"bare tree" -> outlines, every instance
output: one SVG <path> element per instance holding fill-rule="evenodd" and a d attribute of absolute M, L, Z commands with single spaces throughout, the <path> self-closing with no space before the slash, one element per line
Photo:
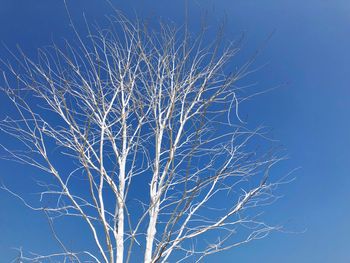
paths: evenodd
<path fill-rule="evenodd" d="M 279 227 L 268 225 L 259 219 L 260 207 L 270 203 L 276 198 L 272 190 L 281 182 L 269 180 L 269 169 L 281 159 L 272 151 L 261 151 L 256 148 L 257 139 L 264 137 L 264 129 L 248 130 L 239 118 L 238 105 L 247 98 L 236 83 L 247 73 L 249 62 L 230 72 L 230 60 L 239 50 L 239 46 L 234 44 L 223 45 L 218 38 L 209 43 L 204 32 L 195 37 L 191 36 L 187 29 L 161 24 L 159 30 L 152 31 L 140 22 L 131 22 L 118 12 L 108 30 L 88 28 L 89 36 L 83 39 L 76 31 L 76 43 L 66 42 L 63 48 L 57 45 L 39 50 L 37 59 L 30 58 L 21 51 L 13 55 L 13 63 L 5 62 L 3 89 L 17 110 L 18 115 L 4 119 L 0 125 L 0 129 L 20 141 L 23 147 L 14 149 L 2 144 L 10 159 L 38 168 L 43 171 L 39 204 L 29 204 L 22 196 L 3 186 L 8 191 L 19 198 L 29 207 L 46 213 L 54 236 L 62 248 L 58 253 L 46 255 L 21 254 L 21 261 L 45 262 L 53 258 L 66 262 L 137 262 L 133 257 L 143 252 L 143 262 L 202 262 L 204 257 L 263 237 Z M 88 227 L 96 248 L 87 248 L 83 251 L 71 251 L 59 237 L 65 233 L 56 233 L 53 222 L 62 216 L 80 218 Z M 50 200 L 49 205 L 39 205 L 44 200 Z"/>

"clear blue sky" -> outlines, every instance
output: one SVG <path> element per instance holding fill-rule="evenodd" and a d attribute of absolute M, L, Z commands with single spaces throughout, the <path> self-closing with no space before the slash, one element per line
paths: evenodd
<path fill-rule="evenodd" d="M 263 90 L 288 82 L 285 86 L 251 100 L 244 107 L 251 125 L 262 123 L 273 128 L 272 133 L 287 149 L 290 159 L 283 167 L 284 171 L 297 167 L 302 167 L 294 174 L 298 179 L 291 184 L 283 187 L 282 191 L 285 196 L 266 212 L 272 222 L 284 223 L 290 231 L 307 231 L 299 234 L 274 234 L 267 238 L 207 259 L 209 263 L 214 262 L 325 263 L 331 262 L 346 263 L 350 262 L 349 246 L 350 242 L 350 117 L 350 2 L 346 0 L 205 0 L 190 0 L 190 23 L 199 23 L 199 8 L 208 11 L 208 24 L 216 23 L 226 16 L 227 22 L 226 30 L 230 38 L 242 32 L 246 34 L 244 49 L 238 58 L 242 61 L 259 48 L 270 33 L 277 30 L 256 62 L 253 68 L 266 65 L 246 79 L 248 83 L 256 83 L 256 88 Z M 0 0 L 0 40 L 13 49 L 17 43 L 27 52 L 32 52 L 38 47 L 49 44 L 51 40 L 70 36 L 67 19 L 62 0 Z M 0 262 L 8 262 L 14 254 L 12 247 L 23 246 L 25 250 L 43 251 L 52 249 L 53 240 L 47 235 L 48 228 L 45 218 L 28 210 L 18 200 L 0 191 Z M 184 16 L 184 1 L 166 0 L 136 0 L 120 1 L 114 0 L 114 5 L 129 14 L 137 13 L 141 17 L 164 17 L 180 23 Z M 1 161 L 0 178 L 15 189 L 31 192 L 36 190 L 26 187 L 34 182 L 30 178 L 36 172 L 25 167 Z M 91 20 L 100 21 L 104 15 L 111 13 L 107 4 L 100 0 L 79 0 L 72 3 L 70 8 L 78 26 L 82 21 L 81 16 L 83 9 Z M 0 97 L 0 109 L 8 107 L 4 99 Z M 1 48 L 0 58 L 8 56 Z M 1 109 L 0 118 L 4 117 Z M 80 235 L 77 228 L 75 235 Z"/>

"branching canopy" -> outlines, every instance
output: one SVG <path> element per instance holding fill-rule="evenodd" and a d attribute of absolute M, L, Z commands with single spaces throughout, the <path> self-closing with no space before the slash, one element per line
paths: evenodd
<path fill-rule="evenodd" d="M 20 49 L 12 63 L 4 62 L 3 88 L 17 110 L 18 116 L 5 118 L 0 124 L 0 129 L 20 141 L 23 147 L 14 149 L 4 143 L 2 147 L 11 159 L 43 170 L 41 200 L 49 199 L 52 207 L 28 204 L 21 196 L 4 187 L 19 198 L 29 207 L 46 213 L 55 237 L 61 248 L 57 254 L 43 255 L 21 255 L 21 261 L 45 262 L 53 258 L 66 262 L 137 262 L 132 257 L 143 252 L 143 262 L 201 262 L 204 257 L 265 236 L 279 227 L 268 225 L 259 219 L 257 207 L 271 203 L 275 198 L 272 190 L 280 183 L 269 181 L 269 169 L 281 159 L 272 151 L 262 153 L 254 148 L 257 138 L 265 137 L 263 128 L 248 130 L 238 116 L 238 106 L 245 98 L 236 82 L 245 75 L 250 62 L 230 73 L 229 61 L 240 49 L 235 43 L 223 46 L 218 39 L 209 44 L 204 33 L 191 37 L 187 29 L 162 24 L 155 33 L 140 22 L 133 23 L 117 12 L 108 30 L 100 29 L 89 30 L 89 37 L 83 38 L 76 32 L 76 43 L 66 42 L 64 47 L 56 45 L 44 50 L 39 50 L 37 59 L 28 58 Z M 87 226 L 96 247 L 80 251 L 71 251 L 59 237 L 64 234 L 54 232 L 54 221 L 62 216 L 80 218 Z"/>

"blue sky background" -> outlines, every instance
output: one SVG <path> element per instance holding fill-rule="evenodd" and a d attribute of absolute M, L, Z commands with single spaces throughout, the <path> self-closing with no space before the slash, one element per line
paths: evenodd
<path fill-rule="evenodd" d="M 262 45 L 269 34 L 276 29 L 274 34 L 252 68 L 264 66 L 246 79 L 246 83 L 256 83 L 255 89 L 266 89 L 287 83 L 278 89 L 255 98 L 245 104 L 243 109 L 251 126 L 262 124 L 271 127 L 274 138 L 279 139 L 287 151 L 290 158 L 280 169 L 285 172 L 296 167 L 302 167 L 294 174 L 298 180 L 282 188 L 285 197 L 268 209 L 267 216 L 273 222 L 286 224 L 288 230 L 305 233 L 293 234 L 276 233 L 263 240 L 208 258 L 206 262 L 234 262 L 251 263 L 256 262 L 283 263 L 296 262 L 303 263 L 350 262 L 349 246 L 350 242 L 350 156 L 349 152 L 350 146 L 350 1 L 342 0 L 214 0 L 199 1 L 189 0 L 190 23 L 195 25 L 199 22 L 201 10 L 208 12 L 207 24 L 217 24 L 225 15 L 227 20 L 227 37 L 236 37 L 241 31 L 245 33 L 244 47 L 236 62 L 243 61 Z M 50 43 L 52 39 L 60 39 L 71 36 L 62 0 L 0 0 L 0 40 L 13 50 L 18 43 L 28 54 L 33 54 L 36 48 Z M 10 248 L 23 246 L 24 250 L 43 251 L 52 249 L 54 242 L 47 233 L 48 227 L 44 216 L 28 210 L 18 200 L 0 191 L 0 262 L 8 262 L 16 252 Z M 114 0 L 114 5 L 128 14 L 136 13 L 141 17 L 162 17 L 182 24 L 184 17 L 184 2 L 172 0 L 138 0 L 120 1 Z M 31 193 L 35 192 L 32 177 L 37 171 L 0 160 L 0 179 L 15 189 Z M 101 21 L 104 15 L 112 13 L 109 7 L 103 0 L 81 0 L 70 3 L 70 9 L 78 27 L 82 25 L 82 11 L 86 12 L 89 20 Z M 9 103 L 0 95 L 0 116 L 2 119 Z M 85 229 L 72 228 L 75 236 L 79 236 Z M 4 58 L 9 55 L 1 48 L 0 57 Z"/>

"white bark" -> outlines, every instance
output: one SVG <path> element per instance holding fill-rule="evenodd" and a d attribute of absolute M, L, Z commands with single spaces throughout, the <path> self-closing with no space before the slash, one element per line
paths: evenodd
<path fill-rule="evenodd" d="M 215 43 L 203 46 L 203 34 L 191 40 L 187 33 L 162 24 L 159 34 L 152 33 L 139 23 L 131 23 L 119 12 L 111 24 L 119 30 L 89 32 L 91 37 L 83 40 L 76 31 L 78 46 L 66 44 L 67 49 L 54 48 L 40 53 L 38 60 L 30 59 L 19 49 L 19 56 L 14 57 L 20 69 L 5 62 L 4 89 L 18 112 L 18 118 L 7 118 L 0 123 L 0 129 L 21 142 L 24 146 L 17 152 L 2 143 L 3 148 L 13 160 L 36 167 L 49 174 L 56 180 L 56 185 L 48 184 L 43 190 L 40 198 L 56 200 L 56 205 L 51 207 L 28 204 L 20 195 L 4 187 L 32 209 L 45 210 L 51 222 L 58 216 L 79 217 L 88 225 L 96 247 L 77 252 L 70 251 L 59 238 L 61 232 L 54 235 L 64 252 L 30 257 L 21 254 L 22 261 L 55 259 L 82 263 L 87 260 L 110 263 L 128 263 L 133 260 L 136 245 L 143 252 L 143 263 L 192 261 L 199 262 L 206 256 L 261 238 L 277 228 L 269 226 L 257 218 L 254 208 L 271 203 L 275 198 L 272 191 L 280 182 L 270 183 L 269 171 L 281 158 L 271 153 L 261 154 L 252 150 L 259 137 L 265 137 L 263 129 L 249 130 L 244 127 L 238 115 L 238 104 L 244 100 L 236 83 L 246 72 L 249 62 L 231 75 L 226 74 L 226 65 L 239 49 L 231 45 L 223 49 Z M 66 169 L 57 169 L 56 157 L 68 162 Z M 145 195 L 137 200 L 130 194 L 136 191 Z M 78 183 L 83 187 L 80 191 L 71 186 Z M 60 151 L 51 151 L 53 143 Z M 218 239 L 212 238 L 211 232 L 217 233 Z M 139 187 L 140 177 L 144 185 Z"/>

